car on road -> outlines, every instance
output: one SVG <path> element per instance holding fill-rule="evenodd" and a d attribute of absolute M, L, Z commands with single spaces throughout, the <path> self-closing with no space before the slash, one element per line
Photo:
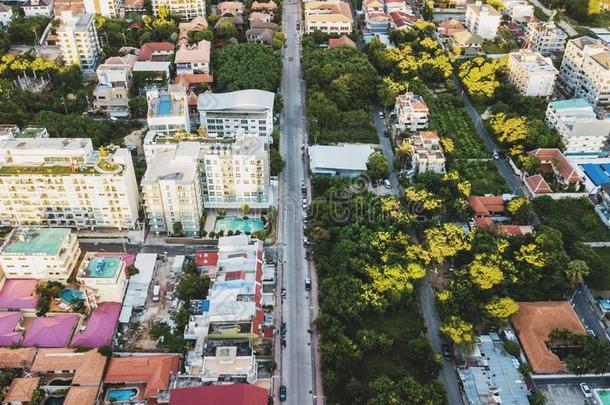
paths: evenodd
<path fill-rule="evenodd" d="M 384 184 L 387 189 L 391 189 L 392 186 L 391 185 L 390 181 L 388 179 L 384 179 L 383 182 Z"/>
<path fill-rule="evenodd" d="M 311 279 L 308 277 L 306 277 L 305 280 L 305 287 L 306 291 L 310 291 L 311 289 Z"/>
<path fill-rule="evenodd" d="M 378 115 L 380 119 L 384 119 L 385 117 L 383 112 L 379 112 Z"/>
<path fill-rule="evenodd" d="M 280 401 L 286 401 L 287 397 L 287 389 L 285 385 L 281 385 L 279 391 L 279 397 Z"/>
<path fill-rule="evenodd" d="M 500 156 L 499 155 L 498 151 L 496 149 L 493 153 L 493 158 L 494 160 L 498 160 Z"/>
<path fill-rule="evenodd" d="M 304 246 L 308 246 L 309 244 L 309 242 L 308 237 L 304 237 L 303 240 L 303 242 Z"/>
<path fill-rule="evenodd" d="M 449 345 L 445 343 L 442 345 L 443 358 L 448 361 L 451 361 L 453 357 L 453 354 Z"/>
<path fill-rule="evenodd" d="M 586 398 L 592 398 L 593 396 L 591 388 L 585 383 L 580 383 L 580 388 L 583 394 Z"/>

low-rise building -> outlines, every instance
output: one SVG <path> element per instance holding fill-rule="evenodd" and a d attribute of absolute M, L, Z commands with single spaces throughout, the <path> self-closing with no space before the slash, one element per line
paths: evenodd
<path fill-rule="evenodd" d="M 80 66 L 81 70 L 88 72 L 93 72 L 98 64 L 101 51 L 101 47 L 97 33 L 94 15 L 90 14 L 73 14 L 69 11 L 63 11 L 59 19 L 59 25 L 57 28 L 57 43 L 61 51 L 62 57 L 66 64 L 72 64 Z"/>
<path fill-rule="evenodd" d="M 63 348 L 67 346 L 75 330 L 80 323 L 81 319 L 81 314 L 70 313 L 72 314 L 48 314 L 44 317 L 37 317 L 33 319 L 26 329 L 22 343 L 23 347 Z"/>
<path fill-rule="evenodd" d="M 406 93 L 397 97 L 395 102 L 394 113 L 396 116 L 396 128 L 402 131 L 406 131 L 415 132 L 427 128 L 429 117 L 429 109 L 422 97 L 411 92 L 406 92 Z"/>
<path fill-rule="evenodd" d="M 312 33 L 317 30 L 321 31 L 327 34 L 345 34 L 349 35 L 352 32 L 353 20 L 351 9 L 349 3 L 338 0 L 331 0 L 327 1 L 311 1 L 304 4 L 305 26 L 305 33 Z"/>
<path fill-rule="evenodd" d="M 246 30 L 246 38 L 248 42 L 252 42 L 259 43 L 271 46 L 273 39 L 275 31 L 273 28 L 263 27 L 254 27 Z"/>
<path fill-rule="evenodd" d="M 261 90 L 251 89 L 225 93 L 216 93 L 206 92 L 198 96 L 198 108 L 201 124 L 211 136 L 228 137 L 234 137 L 239 132 L 258 135 L 267 143 L 272 143 L 273 121 L 273 109 L 275 97 L 274 93 Z"/>
<path fill-rule="evenodd" d="M 435 131 L 421 131 L 409 139 L 412 149 L 412 167 L 417 175 L 430 171 L 436 173 L 444 173 L 446 160 L 440 143 L 440 139 Z"/>
<path fill-rule="evenodd" d="M 309 161 L 310 169 L 314 175 L 331 176 L 339 176 L 356 177 L 361 175 L 366 172 L 368 158 L 374 151 L 373 146 L 366 144 L 340 144 L 338 145 L 315 145 L 309 146 Z"/>
<path fill-rule="evenodd" d="M 51 17 L 53 14 L 53 10 L 54 0 L 27 0 L 22 4 L 22 8 L 24 12 L 25 17 L 37 17 L 35 16 Z"/>
<path fill-rule="evenodd" d="M 455 32 L 466 31 L 466 27 L 459 21 L 455 19 L 452 18 L 439 22 L 438 29 L 439 34 L 446 36 L 452 36 Z"/>
<path fill-rule="evenodd" d="M 138 272 L 130 277 L 119 319 L 120 323 L 129 323 L 133 309 L 142 309 L 145 307 L 153 277 L 156 268 L 157 254 L 153 253 L 138 253 L 134 262 L 134 266 L 138 269 Z"/>
<path fill-rule="evenodd" d="M 175 58 L 176 74 L 210 73 L 210 57 L 211 43 L 206 40 L 202 40 L 195 45 L 191 46 L 182 44 L 176 53 Z"/>
<path fill-rule="evenodd" d="M 560 69 L 559 82 L 564 90 L 575 97 L 582 97 L 588 100 L 594 107 L 610 108 L 610 47 L 601 40 L 588 37 L 581 37 L 568 41 Z"/>
<path fill-rule="evenodd" d="M 453 47 L 462 49 L 466 53 L 477 53 L 481 48 L 485 39 L 478 35 L 465 30 L 463 31 L 457 31 L 452 33 L 451 36 Z"/>
<path fill-rule="evenodd" d="M 610 135 L 610 119 L 598 119 L 594 110 L 587 100 L 583 98 L 576 99 L 557 101 L 549 103 L 546 113 L 546 122 L 548 126 L 556 130 L 559 134 L 565 147 L 565 154 L 599 154 L 602 150 Z"/>
<path fill-rule="evenodd" d="M 503 2 L 504 8 L 503 12 L 510 17 L 512 21 L 527 21 L 534 17 L 534 6 L 528 2 L 523 0 L 504 0 Z"/>
<path fill-rule="evenodd" d="M 20 311 L 26 313 L 34 313 L 38 302 L 38 296 L 34 293 L 39 280 L 33 279 L 6 279 L 4 276 L 0 281 L 1 288 L 0 291 L 0 309 L 10 311 Z"/>
<path fill-rule="evenodd" d="M 93 93 L 93 107 L 98 110 L 105 112 L 112 117 L 119 117 L 124 118 L 130 116 L 129 103 L 129 92 L 132 81 L 132 71 L 137 59 L 135 55 L 130 54 L 120 57 L 113 57 L 109 58 L 97 68 L 97 73 L 98 83 Z"/>
<path fill-rule="evenodd" d="M 180 45 L 184 44 L 188 45 L 190 33 L 197 32 L 208 28 L 208 23 L 205 17 L 198 16 L 187 22 L 180 22 L 178 27 L 179 29 L 179 35 L 178 42 Z"/>
<path fill-rule="evenodd" d="M 509 216 L 506 212 L 506 202 L 511 197 L 497 196 L 468 196 L 468 203 L 474 215 L 472 219 L 471 226 L 475 226 L 481 229 L 489 230 L 498 234 L 511 237 L 518 236 L 522 236 L 533 233 L 533 227 L 529 225 L 522 225 L 514 224 Z"/>
<path fill-rule="evenodd" d="M 4 4 L 5 3 L 0 3 L 0 27 L 6 27 L 9 25 L 13 18 L 13 12 L 11 7 Z"/>
<path fill-rule="evenodd" d="M 390 30 L 405 29 L 410 29 L 418 20 L 416 15 L 398 11 L 388 13 L 390 20 Z"/>
<path fill-rule="evenodd" d="M 206 4 L 205 0 L 152 0 L 153 15 L 158 16 L 159 10 L 163 8 L 167 9 L 170 13 L 184 20 L 189 20 L 195 17 L 206 17 Z"/>
<path fill-rule="evenodd" d="M 393 12 L 399 12 L 412 15 L 413 11 L 411 7 L 407 4 L 405 0 L 384 0 L 385 7 L 385 11 L 389 14 Z"/>
<path fill-rule="evenodd" d="M 147 91 L 146 95 L 148 103 L 147 123 L 150 130 L 157 132 L 175 132 L 179 130 L 189 132 L 191 131 L 187 92 L 184 86 L 175 84 L 168 86 L 167 90 L 160 90 L 156 89 Z"/>
<path fill-rule="evenodd" d="M 558 72 L 550 58 L 544 57 L 539 53 L 532 52 L 528 50 L 521 50 L 518 52 L 513 52 L 509 54 L 508 68 L 509 72 L 509 81 L 516 86 L 521 94 L 527 96 L 538 96 L 547 97 L 551 95 L 553 91 L 555 82 Z"/>
<path fill-rule="evenodd" d="M 269 391 L 264 388 L 259 387 L 248 384 L 225 384 L 221 385 L 209 385 L 197 387 L 176 388 L 171 391 L 170 401 L 170 405 L 195 405 L 221 403 L 228 405 L 266 405 L 268 402 Z"/>
<path fill-rule="evenodd" d="M 137 54 L 138 56 L 138 61 L 157 62 L 168 61 L 172 61 L 175 51 L 175 45 L 169 42 L 149 42 L 143 44 L 140 48 Z"/>
<path fill-rule="evenodd" d="M 560 185 L 578 188 L 584 181 L 584 174 L 569 162 L 560 150 L 555 148 L 540 148 L 526 153 L 530 156 L 536 156 L 540 161 L 540 172 L 553 177 Z M 535 175 L 523 177 L 525 189 L 531 197 L 540 194 L 553 193 L 552 189 L 542 174 L 535 174 Z"/>
<path fill-rule="evenodd" d="M 265 13 L 270 15 L 273 17 L 277 9 L 277 5 L 275 1 L 271 0 L 267 2 L 259 2 L 255 0 L 255 1 L 252 2 L 250 9 L 254 11 L 257 11 Z"/>
<path fill-rule="evenodd" d="M 244 6 L 242 2 L 238 1 L 224 1 L 217 4 L 216 8 L 217 12 L 217 15 L 222 16 L 226 16 L 230 15 L 236 17 L 242 17 L 243 13 Z"/>
<path fill-rule="evenodd" d="M 538 52 L 545 55 L 562 52 L 566 47 L 567 34 L 557 26 L 553 20 L 549 20 L 548 22 L 542 22 L 532 21 L 527 25 L 526 40 L 530 48 L 534 52 Z"/>
<path fill-rule="evenodd" d="M 0 249 L 0 267 L 8 279 L 26 279 L 51 280 L 66 283 L 72 272 L 80 255 L 81 251 L 75 234 L 71 233 L 69 228 L 16 228 L 8 235 Z"/>
<path fill-rule="evenodd" d="M 95 307 L 101 302 L 122 302 L 124 297 L 127 286 L 127 268 L 134 263 L 135 255 L 87 252 L 81 262 L 76 278 L 83 288 L 85 301 L 89 307 Z"/>
<path fill-rule="evenodd" d="M 342 37 L 336 38 L 329 38 L 328 45 L 329 49 L 333 49 L 338 47 L 341 46 L 345 46 L 349 47 L 353 49 L 357 49 L 356 43 L 347 36 L 345 35 L 340 36 Z"/>
<path fill-rule="evenodd" d="M 475 1 L 477 2 L 467 4 L 465 16 L 465 24 L 469 31 L 480 36 L 485 39 L 492 40 L 496 37 L 497 32 L 501 19 L 501 15 L 495 8 L 488 4 L 484 4 L 480 1 Z"/>

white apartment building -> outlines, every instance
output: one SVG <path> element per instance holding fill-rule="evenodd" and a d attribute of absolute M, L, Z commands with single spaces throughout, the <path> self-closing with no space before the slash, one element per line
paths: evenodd
<path fill-rule="evenodd" d="M 595 107 L 610 108 L 610 48 L 600 40 L 589 37 L 583 37 L 575 39 L 568 40 L 559 73 L 559 82 L 564 90 L 575 97 L 584 98 Z"/>
<path fill-rule="evenodd" d="M 469 31 L 480 36 L 485 39 L 492 40 L 495 38 L 501 19 L 501 14 L 494 8 L 490 5 L 484 4 L 480 1 L 476 1 L 475 3 L 471 3 L 466 6 L 465 20 L 465 24 Z"/>
<path fill-rule="evenodd" d="M 137 60 L 137 55 L 129 54 L 121 57 L 113 57 L 109 58 L 101 65 L 97 68 L 97 72 L 98 83 L 93 93 L 93 107 L 98 110 L 105 112 L 112 117 L 129 117 L 130 113 L 129 106 L 129 91 L 132 81 L 132 73 L 133 67 Z"/>
<path fill-rule="evenodd" d="M 528 50 L 521 50 L 518 52 L 513 52 L 509 54 L 508 66 L 509 74 L 509 81 L 514 84 L 522 95 L 529 96 L 539 96 L 546 97 L 552 94 L 555 82 L 558 72 L 554 66 L 551 59 L 543 56 L 539 53 L 532 52 Z"/>
<path fill-rule="evenodd" d="M 13 12 L 11 7 L 4 4 L 5 3 L 0 3 L 0 26 L 2 27 L 6 27 L 9 25 L 13 18 Z"/>
<path fill-rule="evenodd" d="M 150 90 L 146 93 L 148 104 L 147 122 L 150 130 L 157 132 L 174 132 L 178 130 L 182 130 L 188 132 L 191 130 L 187 95 L 185 87 L 179 84 L 168 85 L 167 91 L 158 89 Z"/>
<path fill-rule="evenodd" d="M 406 92 L 406 93 L 397 97 L 395 103 L 394 111 L 397 121 L 396 126 L 397 130 L 415 132 L 424 129 L 428 126 L 429 114 L 429 109 L 421 96 L 416 95 L 411 92 Z"/>
<path fill-rule="evenodd" d="M 147 170 L 141 182 L 144 203 L 147 219 L 152 231 L 158 233 L 173 233 L 174 224 L 179 222 L 182 226 L 183 231 L 187 236 L 199 235 L 200 227 L 200 221 L 203 211 L 202 182 L 199 164 L 199 144 L 195 142 L 181 142 L 172 150 L 155 154 L 148 165 Z"/>
<path fill-rule="evenodd" d="M 556 25 L 552 19 L 547 22 L 529 22 L 526 33 L 528 43 L 531 50 L 546 55 L 563 51 L 565 48 L 567 38 L 567 34 Z"/>
<path fill-rule="evenodd" d="M 110 18 L 122 18 L 124 14 L 124 0 L 83 0 L 84 5 L 86 13 L 90 14 L 99 15 Z"/>
<path fill-rule="evenodd" d="M 176 53 L 174 61 L 177 75 L 183 74 L 204 73 L 210 73 L 210 59 L 211 43 L 206 40 L 202 40 L 191 47 L 185 44 L 181 45 Z"/>
<path fill-rule="evenodd" d="M 84 291 L 85 299 L 88 307 L 96 307 L 101 302 L 122 302 L 125 294 L 128 282 L 126 274 L 127 260 L 133 263 L 133 256 L 124 254 L 115 254 L 91 252 L 87 252 L 80 265 L 76 278 Z"/>
<path fill-rule="evenodd" d="M 274 93 L 260 90 L 251 89 L 225 93 L 213 93 L 209 92 L 198 95 L 198 109 L 200 116 L 200 123 L 207 131 L 210 136 L 233 137 L 239 132 L 244 131 L 249 134 L 255 134 L 263 138 L 266 143 L 272 142 Z"/>
<path fill-rule="evenodd" d="M 66 283 L 76 264 L 81 252 L 76 235 L 66 228 L 15 228 L 9 234 L 0 248 L 0 267 L 7 279 L 27 279 L 50 280 Z"/>
<path fill-rule="evenodd" d="M 170 11 L 172 15 L 176 15 L 183 20 L 190 20 L 197 16 L 206 17 L 206 13 L 205 0 L 152 0 L 152 6 L 154 15 L 157 16 L 160 8 L 165 7 Z"/>
<path fill-rule="evenodd" d="M 514 21 L 524 21 L 534 16 L 534 9 L 533 5 L 526 1 L 522 0 L 504 0 L 503 4 L 505 8 L 503 12 L 507 15 Z"/>
<path fill-rule="evenodd" d="M 565 147 L 564 154 L 568 155 L 581 154 L 599 154 L 602 150 L 610 135 L 610 119 L 598 119 L 592 105 L 582 97 L 577 99 L 563 100 L 549 103 L 546 113 L 546 122 L 549 127 L 556 129 L 560 136 Z"/>
<path fill-rule="evenodd" d="M 83 228 L 110 228 L 129 229 L 134 227 L 138 217 L 138 193 L 134 169 L 130 152 L 126 149 L 119 148 L 112 153 L 94 151 L 91 140 L 87 138 L 16 138 L 0 141 L 0 223 L 4 226 L 17 226 L 36 225 Z"/>
<path fill-rule="evenodd" d="M 353 20 L 351 9 L 349 3 L 337 0 L 331 1 L 312 1 L 304 3 L 305 29 L 305 33 L 312 33 L 317 30 L 319 30 L 327 34 L 344 34 L 348 35 L 352 32 Z"/>
<path fill-rule="evenodd" d="M 99 57 L 101 52 L 101 48 L 96 29 L 94 16 L 90 14 L 73 15 L 71 11 L 66 11 L 61 14 L 59 26 L 57 28 L 57 42 L 64 60 L 65 64 L 75 64 L 80 66 L 81 70 L 89 72 L 93 72 L 97 66 Z"/>
<path fill-rule="evenodd" d="M 419 174 L 431 171 L 435 173 L 444 173 L 446 160 L 443 151 L 439 138 L 436 132 L 430 131 L 421 131 L 409 139 L 413 151 L 412 154 L 412 167 L 415 173 Z"/>
<path fill-rule="evenodd" d="M 53 14 L 53 10 L 54 0 L 28 0 L 22 4 L 22 8 L 24 12 L 25 17 L 34 17 L 38 16 L 51 17 Z"/>

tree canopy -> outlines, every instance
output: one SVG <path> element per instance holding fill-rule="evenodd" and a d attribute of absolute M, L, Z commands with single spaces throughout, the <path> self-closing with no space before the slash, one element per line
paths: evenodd
<path fill-rule="evenodd" d="M 272 92 L 276 92 L 278 88 L 282 67 L 280 55 L 262 44 L 250 43 L 242 43 L 240 44 L 228 45 L 218 52 L 214 77 L 217 91 L 234 91 L 248 89 L 258 89 Z"/>

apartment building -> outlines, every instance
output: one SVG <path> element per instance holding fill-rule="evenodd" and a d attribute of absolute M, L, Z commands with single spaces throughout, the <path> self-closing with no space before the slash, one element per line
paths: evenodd
<path fill-rule="evenodd" d="M 71 233 L 70 229 L 64 228 L 15 228 L 9 234 L 0 248 L 0 267 L 7 279 L 26 279 L 51 280 L 66 283 L 76 264 L 81 252 L 80 247 L 75 234 Z"/>
<path fill-rule="evenodd" d="M 124 0 L 83 0 L 84 5 L 86 13 L 90 14 L 99 15 L 109 18 L 123 18 L 124 12 Z"/>
<path fill-rule="evenodd" d="M 304 3 L 305 27 L 305 32 L 310 33 L 319 30 L 327 34 L 349 34 L 352 32 L 353 20 L 351 9 L 349 3 L 337 0 L 332 0 L 328 1 L 313 1 Z"/>
<path fill-rule="evenodd" d="M 167 90 L 160 90 L 156 89 L 147 91 L 146 95 L 148 103 L 147 123 L 150 130 L 157 132 L 174 132 L 180 130 L 188 132 L 191 130 L 189 112 L 188 99 L 185 87 L 180 84 L 174 84 L 168 86 Z"/>
<path fill-rule="evenodd" d="M 465 16 L 465 24 L 469 31 L 480 36 L 485 39 L 492 40 L 495 38 L 501 19 L 501 14 L 489 4 L 484 4 L 480 1 L 476 1 L 475 3 L 467 4 Z"/>
<path fill-rule="evenodd" d="M 565 48 L 567 38 L 567 34 L 557 26 L 553 20 L 549 20 L 548 22 L 539 22 L 533 21 L 528 24 L 526 34 L 527 41 L 531 50 L 546 55 L 554 53 L 562 52 Z"/>
<path fill-rule="evenodd" d="M 522 95 L 529 96 L 539 96 L 546 97 L 551 95 L 553 91 L 555 82 L 558 72 L 554 66 L 551 59 L 543 56 L 539 53 L 523 49 L 518 52 L 513 52 L 509 54 L 508 66 L 509 74 L 509 81 L 514 84 Z"/>
<path fill-rule="evenodd" d="M 559 82 L 563 90 L 577 98 L 584 98 L 595 107 L 610 108 L 610 47 L 604 44 L 602 40 L 589 37 L 581 37 L 567 41 L 566 47 L 559 74 Z"/>
<path fill-rule="evenodd" d="M 598 119 L 592 105 L 584 98 L 564 100 L 549 103 L 546 113 L 546 122 L 549 127 L 555 129 L 559 134 L 565 147 L 564 155 L 587 154 L 599 154 L 602 150 L 610 135 L 610 119 Z"/>
<path fill-rule="evenodd" d="M 255 134 L 263 138 L 266 143 L 272 142 L 274 93 L 260 90 L 250 89 L 226 93 L 203 93 L 198 96 L 198 108 L 201 124 L 211 136 L 228 137 L 233 137 L 242 130 L 249 134 Z"/>
<path fill-rule="evenodd" d="M 127 275 L 127 266 L 134 264 L 135 256 L 127 254 L 94 252 L 86 252 L 84 257 L 80 264 L 76 278 L 84 292 L 85 299 L 88 306 L 95 308 L 102 302 L 111 302 L 122 303 L 127 287 L 128 282 Z"/>
<path fill-rule="evenodd" d="M 534 16 L 534 9 L 533 5 L 526 1 L 522 0 L 503 0 L 504 8 L 503 12 L 510 17 L 512 21 L 526 21 L 530 19 Z"/>
<path fill-rule="evenodd" d="M 206 17 L 206 13 L 205 0 L 152 0 L 152 6 L 154 15 L 157 16 L 160 8 L 165 7 L 169 10 L 172 15 L 176 15 L 183 20 L 190 20 L 197 16 Z"/>
<path fill-rule="evenodd" d="M 431 171 L 435 173 L 444 173 L 446 160 L 443 151 L 439 138 L 436 132 L 432 131 L 421 131 L 409 139 L 413 151 L 412 154 L 412 167 L 416 174 L 419 174 Z"/>
<path fill-rule="evenodd" d="M 13 12 L 11 7 L 4 4 L 5 3 L 0 3 L 0 27 L 6 27 L 9 25 L 13 18 Z"/>
<path fill-rule="evenodd" d="M 91 140 L 87 138 L 16 138 L 0 141 L 0 223 L 4 226 L 18 226 L 35 225 L 84 228 L 110 228 L 129 229 L 134 227 L 138 217 L 138 193 L 133 165 L 130 152 L 126 149 L 119 148 L 111 152 L 104 150 L 94 151 Z"/>
<path fill-rule="evenodd" d="M 27 0 L 22 4 L 22 8 L 24 12 L 25 17 L 34 17 L 38 16 L 51 17 L 53 14 L 53 10 L 54 0 Z"/>
<path fill-rule="evenodd" d="M 130 54 L 120 57 L 113 57 L 109 58 L 101 65 L 97 68 L 97 72 L 98 83 L 93 93 L 93 107 L 98 110 L 105 112 L 110 116 L 124 118 L 129 117 L 130 113 L 129 106 L 129 92 L 132 81 L 132 73 L 133 67 L 137 60 L 137 56 Z"/>
<path fill-rule="evenodd" d="M 395 102 L 394 113 L 397 119 L 396 128 L 401 131 L 405 131 L 415 132 L 426 128 L 428 124 L 429 114 L 429 109 L 421 96 L 416 95 L 411 92 L 406 92 L 406 93 L 397 97 Z"/>
<path fill-rule="evenodd" d="M 59 19 L 59 25 L 57 28 L 57 42 L 63 59 L 66 64 L 74 64 L 79 65 L 82 71 L 89 72 L 93 72 L 98 64 L 99 57 L 101 53 L 101 48 L 95 25 L 95 17 L 91 14 L 73 14 L 69 11 L 63 11 Z"/>
<path fill-rule="evenodd" d="M 199 144 L 194 142 L 182 142 L 173 149 L 155 154 L 148 165 L 147 170 L 141 182 L 142 191 L 146 215 L 151 231 L 158 233 L 173 233 L 175 224 L 180 223 L 184 233 L 189 236 L 198 236 L 200 231 L 200 219 L 203 213 L 202 181 L 199 163 Z"/>
<path fill-rule="evenodd" d="M 182 44 L 176 53 L 174 61 L 177 75 L 183 74 L 206 73 L 210 73 L 210 59 L 211 43 L 206 40 L 202 40 L 193 46 Z"/>

